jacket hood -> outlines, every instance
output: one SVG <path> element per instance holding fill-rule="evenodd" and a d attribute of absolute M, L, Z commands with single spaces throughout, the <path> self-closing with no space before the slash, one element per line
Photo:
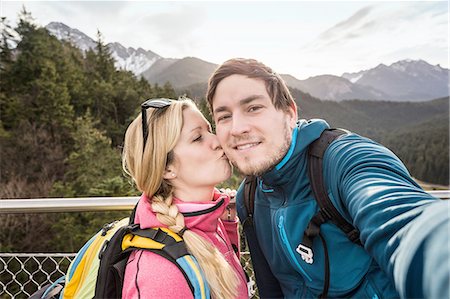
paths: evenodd
<path fill-rule="evenodd" d="M 174 202 L 178 208 L 178 209 L 184 216 L 186 227 L 195 231 L 198 230 L 205 232 L 215 232 L 217 228 L 219 219 L 223 213 L 230 200 L 228 196 L 219 192 L 219 191 L 215 189 L 212 201 L 196 202 L 184 202 L 182 199 L 174 198 Z M 135 223 L 139 223 L 141 228 L 168 227 L 161 223 L 157 218 L 151 207 L 151 200 L 143 194 L 139 201 L 135 216 Z"/>
<path fill-rule="evenodd" d="M 300 119 L 298 122 L 292 133 L 292 138 L 290 147 L 284 157 L 273 169 L 261 176 L 262 180 L 269 185 L 273 186 L 286 184 L 292 179 L 294 179 L 291 174 L 295 173 L 294 168 L 296 168 L 300 165 L 306 165 L 299 160 L 305 157 L 305 151 L 311 142 L 319 138 L 322 132 L 329 127 L 328 123 L 324 120 L 320 119 L 314 119 L 308 120 Z"/>

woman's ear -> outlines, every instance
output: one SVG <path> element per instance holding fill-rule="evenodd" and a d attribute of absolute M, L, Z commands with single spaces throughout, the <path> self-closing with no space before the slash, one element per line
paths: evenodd
<path fill-rule="evenodd" d="M 168 168 L 164 171 L 163 178 L 169 180 L 174 179 L 176 178 L 176 174 L 172 168 L 170 167 Z"/>

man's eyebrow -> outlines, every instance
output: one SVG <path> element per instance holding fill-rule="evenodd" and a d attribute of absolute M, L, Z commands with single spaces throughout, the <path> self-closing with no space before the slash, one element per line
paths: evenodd
<path fill-rule="evenodd" d="M 242 99 L 239 101 L 239 105 L 242 106 L 248 104 L 253 101 L 265 97 L 262 95 L 251 95 L 247 97 Z M 213 110 L 213 112 L 214 114 L 228 110 L 228 106 L 220 106 Z"/>

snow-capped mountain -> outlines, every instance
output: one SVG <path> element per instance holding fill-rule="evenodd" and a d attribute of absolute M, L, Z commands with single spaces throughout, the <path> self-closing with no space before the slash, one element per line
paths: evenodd
<path fill-rule="evenodd" d="M 340 77 L 342 77 L 348 80 L 353 83 L 355 83 L 364 76 L 364 75 L 367 71 L 365 70 L 354 73 L 345 73 Z"/>
<path fill-rule="evenodd" d="M 388 66 L 381 64 L 372 69 L 355 73 L 345 73 L 341 76 L 357 84 L 364 87 L 370 86 L 386 94 L 390 95 L 390 100 L 407 100 L 412 101 L 423 100 L 442 97 L 449 95 L 449 70 L 437 65 L 432 65 L 422 60 L 408 60 L 399 61 Z"/>
<path fill-rule="evenodd" d="M 151 51 L 147 50 L 147 51 L 141 48 L 135 49 L 131 47 L 126 48 L 118 42 L 107 44 L 112 53 L 112 57 L 116 60 L 115 66 L 119 68 L 131 71 L 136 75 L 140 75 L 147 70 L 158 60 L 162 58 L 162 57 Z"/>
<path fill-rule="evenodd" d="M 161 56 L 151 51 L 140 48 L 136 49 L 129 47 L 127 48 L 119 43 L 115 42 L 107 45 L 111 52 L 112 56 L 115 60 L 115 67 L 123 69 L 133 72 L 135 75 L 139 75 L 150 68 L 156 61 L 162 58 Z M 90 49 L 94 49 L 96 44 L 94 40 L 82 32 L 77 29 L 72 28 L 62 23 L 56 22 L 50 22 L 45 28 L 54 36 L 61 40 L 67 40 L 80 49 L 86 51 Z"/>
<path fill-rule="evenodd" d="M 78 48 L 84 51 L 95 48 L 95 41 L 91 38 L 82 32 L 77 29 L 74 29 L 62 23 L 56 22 L 50 22 L 45 28 L 53 35 L 60 40 L 64 40 L 69 41 Z"/>

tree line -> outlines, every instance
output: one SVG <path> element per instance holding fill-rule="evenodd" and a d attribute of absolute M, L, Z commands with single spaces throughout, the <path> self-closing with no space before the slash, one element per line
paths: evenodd
<path fill-rule="evenodd" d="M 140 103 L 148 98 L 157 97 L 178 98 L 170 83 L 161 86 L 149 84 L 145 79 L 134 76 L 131 72 L 116 69 L 111 54 L 99 31 L 95 49 L 82 52 L 66 41 L 60 41 L 44 28 L 34 25 L 30 13 L 23 9 L 19 16 L 19 23 L 12 29 L 5 17 L 1 20 L 3 28 L 16 30 L 20 37 L 16 47 L 12 47 L 14 40 L 9 30 L 3 30 L 0 43 L 0 68 L 1 72 L 0 95 L 0 139 L 1 153 L 0 198 L 82 197 L 93 196 L 125 196 L 138 195 L 129 178 L 123 174 L 121 166 L 121 149 L 124 133 L 128 125 L 140 111 Z M 9 215 L 0 218 L 1 234 L 0 251 L 77 251 L 90 235 L 105 223 L 130 213 L 109 212 L 105 213 L 79 213 L 24 215 Z M 41 237 L 37 243 L 36 236 Z"/>

